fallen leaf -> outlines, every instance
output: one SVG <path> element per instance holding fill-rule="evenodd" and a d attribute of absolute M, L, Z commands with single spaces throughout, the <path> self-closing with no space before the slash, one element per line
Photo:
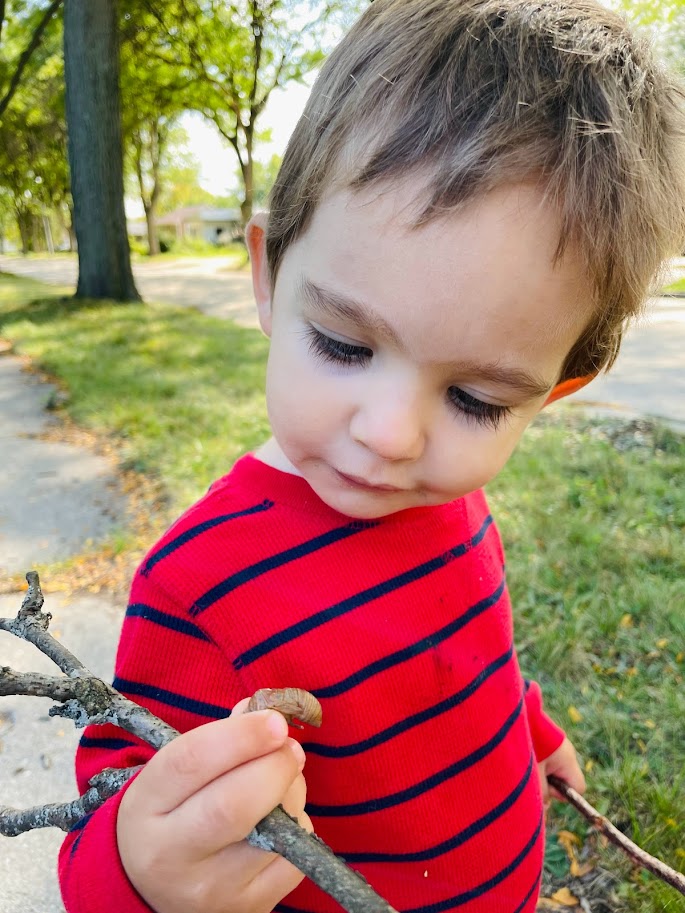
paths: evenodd
<path fill-rule="evenodd" d="M 568 713 L 569 717 L 573 723 L 578 723 L 582 720 L 582 716 L 575 706 L 568 706 Z"/>
<path fill-rule="evenodd" d="M 568 908 L 566 906 L 549 898 L 543 897 L 539 899 L 536 909 L 537 913 L 554 913 L 554 911 L 561 911 Z"/>
<path fill-rule="evenodd" d="M 625 613 L 622 617 L 619 623 L 619 627 L 624 628 L 629 628 L 633 626 L 633 619 L 631 613 Z"/>
<path fill-rule="evenodd" d="M 573 846 L 581 846 L 581 842 L 577 835 L 567 830 L 560 830 L 557 834 L 557 841 L 565 848 L 567 852 L 573 852 Z"/>
<path fill-rule="evenodd" d="M 585 862 L 580 864 L 574 859 L 571 864 L 570 871 L 571 875 L 576 878 L 581 878 L 593 871 L 594 865 L 590 862 Z"/>
<path fill-rule="evenodd" d="M 570 907 L 579 906 L 579 900 L 572 894 L 568 888 L 564 887 L 552 894 L 552 899 L 565 906 Z"/>
<path fill-rule="evenodd" d="M 665 648 L 668 644 L 669 642 L 668 638 L 662 638 L 656 641 L 656 646 L 661 649 Z"/>

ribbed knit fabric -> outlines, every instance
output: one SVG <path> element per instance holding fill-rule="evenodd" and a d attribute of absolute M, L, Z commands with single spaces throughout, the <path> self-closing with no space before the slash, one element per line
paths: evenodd
<path fill-rule="evenodd" d="M 234 703 L 262 687 L 298 686 L 316 694 L 323 706 L 323 728 L 301 733 L 307 757 L 308 810 L 317 833 L 366 877 L 379 893 L 403 913 L 533 913 L 543 859 L 543 812 L 536 765 L 560 745 L 564 733 L 543 713 L 539 686 L 523 682 L 513 647 L 511 609 L 505 584 L 503 551 L 482 491 L 440 507 L 411 509 L 374 521 L 351 520 L 322 503 L 303 479 L 274 469 L 247 455 L 173 526 L 149 553 L 135 577 L 118 651 L 114 687 L 182 731 L 228 714 Z M 150 913 L 127 880 L 116 850 L 115 830 L 118 796 L 79 824 L 65 839 L 60 858 L 61 885 L 67 913 Z M 101 768 L 137 765 L 150 758 L 151 748 L 112 726 L 87 728 L 76 756 L 79 789 Z M 306 880 L 275 909 L 284 912 L 337 913 L 339 906 Z"/>

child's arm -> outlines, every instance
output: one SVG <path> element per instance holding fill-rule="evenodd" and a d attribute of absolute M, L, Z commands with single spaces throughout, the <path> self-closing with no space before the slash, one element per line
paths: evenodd
<path fill-rule="evenodd" d="M 584 776 L 577 761 L 575 749 L 561 728 L 544 712 L 541 689 L 535 681 L 526 681 L 525 702 L 527 716 L 537 762 L 544 802 L 548 802 L 550 795 L 558 800 L 567 801 L 555 790 L 550 788 L 546 778 L 550 774 L 556 774 L 582 795 L 586 787 Z"/>
<path fill-rule="evenodd" d="M 556 775 L 579 793 L 583 794 L 586 789 L 585 779 L 577 760 L 575 749 L 569 739 L 565 738 L 559 748 L 542 761 L 538 763 L 538 767 L 544 802 L 548 804 L 550 797 L 562 801 L 567 801 L 558 791 L 549 785 L 547 778 L 550 774 Z"/>
<path fill-rule="evenodd" d="M 156 754 L 128 789 L 120 805 L 117 826 L 118 845 L 123 866 L 136 891 L 158 913 L 267 913 L 302 880 L 303 875 L 281 857 L 252 848 L 243 838 L 279 802 L 308 829 L 312 828 L 303 810 L 306 790 L 301 772 L 305 757 L 299 744 L 287 736 L 287 723 L 275 710 L 241 715 L 247 701 L 238 705 L 229 719 L 209 723 L 180 737 Z"/>

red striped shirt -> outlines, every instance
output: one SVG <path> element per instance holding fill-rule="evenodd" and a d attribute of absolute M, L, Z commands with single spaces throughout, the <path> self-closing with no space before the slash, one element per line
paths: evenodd
<path fill-rule="evenodd" d="M 301 687 L 320 697 L 324 713 L 322 730 L 302 733 L 307 759 L 308 810 L 318 834 L 362 874 L 391 904 L 404 913 L 533 913 L 537 896 L 544 847 L 543 814 L 536 764 L 559 746 L 564 733 L 543 713 L 538 685 L 522 680 L 513 646 L 511 611 L 505 583 L 503 551 L 482 491 L 439 507 L 411 509 L 373 521 L 351 520 L 320 502 L 305 481 L 246 456 L 173 526 L 147 556 L 135 578 L 118 650 L 115 687 L 182 731 L 227 714 L 237 701 L 262 687 Z M 69 913 L 140 913 L 149 910 L 126 880 L 116 849 L 115 827 L 118 796 L 68 834 L 59 859 L 64 903 Z M 87 728 L 77 755 L 79 788 L 100 769 L 138 764 L 150 758 L 151 749 L 113 726 Z M 306 879 L 276 910 L 335 913 L 340 907 Z M 108 892 L 102 890 L 103 872 L 107 874 Z"/>

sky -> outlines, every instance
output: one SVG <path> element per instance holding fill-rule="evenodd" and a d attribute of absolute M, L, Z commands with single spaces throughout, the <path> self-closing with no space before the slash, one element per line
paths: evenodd
<path fill-rule="evenodd" d="M 186 112 L 180 122 L 189 135 L 189 149 L 201 164 L 201 184 L 210 192 L 216 195 L 224 195 L 235 187 L 233 176 L 238 164 L 236 154 L 208 121 L 197 112 Z M 291 133 L 304 107 L 313 83 L 314 75 L 309 75 L 306 86 L 292 81 L 286 88 L 274 90 L 257 122 L 257 130 L 272 129 L 272 143 L 257 143 L 254 157 L 265 162 L 275 153 L 282 155 Z"/>
<path fill-rule="evenodd" d="M 225 195 L 236 189 L 235 171 L 239 165 L 234 151 L 219 134 L 215 127 L 197 112 L 187 112 L 180 118 L 180 124 L 189 136 L 188 149 L 201 165 L 201 185 L 211 193 L 218 196 Z M 282 155 L 288 140 L 304 107 L 316 75 L 315 71 L 306 77 L 306 85 L 293 82 L 283 89 L 274 90 L 257 122 L 257 130 L 272 129 L 272 139 L 270 143 L 257 143 L 255 150 L 255 158 L 266 163 L 273 153 Z M 141 201 L 136 198 L 126 199 L 126 211 L 129 218 L 143 218 L 144 214 Z"/>

